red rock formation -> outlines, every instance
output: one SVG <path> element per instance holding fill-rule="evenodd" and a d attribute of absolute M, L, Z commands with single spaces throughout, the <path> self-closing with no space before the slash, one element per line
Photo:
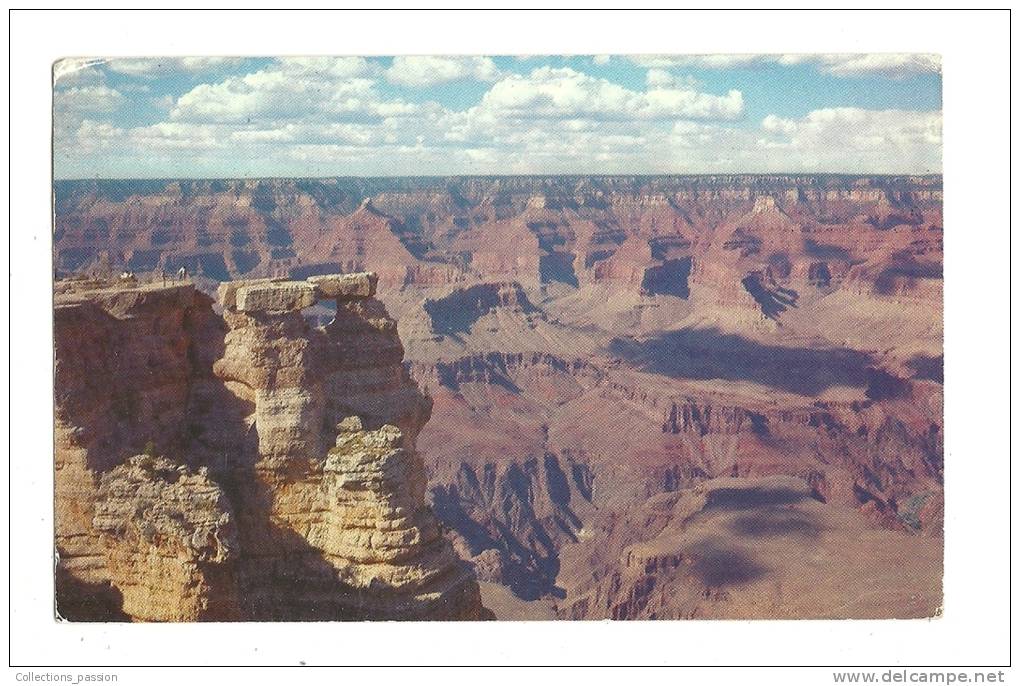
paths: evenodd
<path fill-rule="evenodd" d="M 114 187 L 92 182 L 60 182 L 57 186 L 57 270 L 87 272 L 100 268 L 143 271 L 187 265 L 190 273 L 214 280 L 255 276 L 306 275 L 371 267 L 380 272 L 384 290 L 412 284 L 435 287 L 469 278 L 518 281 L 528 286 L 544 283 L 588 284 L 614 273 L 642 286 L 621 263 L 655 267 L 664 261 L 694 257 L 696 263 L 728 263 L 732 271 L 715 285 L 739 291 L 742 278 L 777 259 L 789 264 L 794 291 L 821 280 L 805 278 L 814 263 L 834 261 L 829 273 L 843 272 L 849 263 L 863 259 L 881 264 L 904 250 L 911 250 L 917 264 L 898 268 L 924 279 L 935 278 L 932 265 L 941 263 L 941 180 L 926 177 L 885 179 L 778 177 L 527 179 L 275 181 L 142 183 Z M 888 292 L 880 270 L 866 277 Z"/>

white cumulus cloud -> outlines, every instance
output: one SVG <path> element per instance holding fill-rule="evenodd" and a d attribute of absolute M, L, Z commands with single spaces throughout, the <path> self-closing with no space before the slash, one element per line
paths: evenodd
<path fill-rule="evenodd" d="M 941 172 L 942 112 L 925 112 L 901 110 L 870 110 L 858 108 L 827 108 L 812 111 L 803 117 L 795 119 L 768 116 L 762 121 L 761 128 L 764 135 L 757 142 L 758 147 L 783 155 L 779 159 L 797 159 L 809 169 L 824 171 L 858 170 L 863 171 L 886 170 L 890 173 Z"/>
<path fill-rule="evenodd" d="M 108 113 L 114 111 L 124 104 L 126 98 L 118 91 L 105 85 L 95 86 L 73 87 L 54 91 L 54 108 L 59 113 Z"/>
<path fill-rule="evenodd" d="M 755 54 L 713 54 L 709 55 L 631 55 L 625 58 L 640 67 L 666 69 L 676 67 L 700 67 L 718 69 L 752 66 L 761 62 L 762 56 Z"/>
<path fill-rule="evenodd" d="M 568 68 L 540 67 L 526 76 L 514 74 L 499 81 L 485 94 L 477 108 L 477 114 L 492 117 L 509 117 L 523 119 L 548 118 L 552 119 L 591 118 L 601 120 L 626 119 L 709 119 L 730 120 L 742 117 L 744 104 L 741 92 L 733 89 L 723 96 L 702 93 L 680 83 L 656 81 L 648 91 L 631 90 L 612 82 Z"/>
<path fill-rule="evenodd" d="M 201 84 L 180 97 L 171 111 L 171 118 L 178 120 L 227 122 L 241 123 L 253 120 L 274 121 L 308 117 L 329 117 L 335 119 L 376 119 L 415 114 L 419 106 L 397 99 L 386 99 L 379 94 L 372 79 L 358 78 L 336 78 L 330 70 L 351 65 L 288 63 L 277 68 L 270 68 L 211 84 Z"/>
<path fill-rule="evenodd" d="M 495 81 L 500 75 L 500 71 L 490 57 L 398 56 L 393 58 L 392 65 L 386 71 L 386 79 L 392 83 L 410 87 L 426 87 L 448 82 L 463 80 L 472 80 L 486 82 Z"/>
<path fill-rule="evenodd" d="M 821 72 L 837 76 L 851 77 L 869 75 L 877 75 L 892 78 L 899 78 L 919 74 L 940 72 L 941 62 L 939 55 L 926 54 L 868 53 L 863 54 L 801 55 L 784 55 L 777 58 L 778 63 L 786 65 L 804 63 L 816 65 Z"/>
<path fill-rule="evenodd" d="M 685 68 L 726 69 L 756 67 L 769 64 L 792 65 L 805 64 L 814 66 L 822 73 L 841 77 L 880 76 L 891 78 L 900 78 L 927 73 L 937 73 L 941 67 L 940 56 L 932 54 L 904 53 L 862 53 L 858 54 L 718 54 L 696 55 L 634 55 L 626 58 L 641 67 L 656 69 Z"/>
<path fill-rule="evenodd" d="M 183 72 L 188 73 L 197 73 L 212 68 L 234 66 L 241 64 L 243 58 L 231 57 L 164 57 L 160 58 L 113 58 L 104 62 L 107 69 L 125 75 L 143 78 L 151 78 L 171 75 Z"/>
<path fill-rule="evenodd" d="M 356 56 L 326 57 L 317 56 L 313 57 L 293 57 L 277 58 L 276 63 L 277 70 L 288 75 L 337 79 L 368 76 L 373 75 L 376 70 L 375 66 L 363 57 Z"/>

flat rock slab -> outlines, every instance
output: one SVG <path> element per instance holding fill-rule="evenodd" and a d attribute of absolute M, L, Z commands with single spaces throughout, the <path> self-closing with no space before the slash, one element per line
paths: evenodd
<path fill-rule="evenodd" d="M 287 282 L 275 282 L 242 286 L 236 290 L 236 309 L 241 312 L 283 312 L 300 310 L 315 304 L 317 300 L 315 287 L 309 283 L 301 281 L 291 281 Z"/>
<path fill-rule="evenodd" d="M 99 288 L 63 291 L 54 294 L 54 308 L 77 307 L 87 305 L 95 305 L 118 319 L 135 316 L 142 308 L 163 306 L 172 308 L 179 307 L 186 308 L 191 306 L 195 297 L 195 289 L 192 283 L 163 286 L 156 284 L 146 284 L 130 286 L 110 286 Z"/>
<path fill-rule="evenodd" d="M 217 299 L 220 305 L 227 309 L 232 309 L 236 307 L 236 299 L 237 291 L 242 288 L 247 286 L 260 285 L 271 283 L 281 282 L 285 280 L 284 278 L 274 277 L 276 278 L 267 278 L 231 281 L 220 283 L 217 289 Z"/>
<path fill-rule="evenodd" d="M 307 282 L 315 286 L 320 298 L 353 299 L 361 299 L 375 296 L 378 277 L 374 272 L 323 275 L 310 277 Z"/>

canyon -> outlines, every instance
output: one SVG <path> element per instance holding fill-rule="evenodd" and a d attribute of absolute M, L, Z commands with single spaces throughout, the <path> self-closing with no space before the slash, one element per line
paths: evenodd
<path fill-rule="evenodd" d="M 941 177 L 751 176 L 503 177 L 107 181 L 56 181 L 54 188 L 57 611 L 68 619 L 596 619 L 930 617 L 941 612 L 943 486 L 942 353 L 942 194 Z"/>

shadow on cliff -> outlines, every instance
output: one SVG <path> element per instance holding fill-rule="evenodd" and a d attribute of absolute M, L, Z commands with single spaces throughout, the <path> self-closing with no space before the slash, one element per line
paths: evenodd
<path fill-rule="evenodd" d="M 459 290 L 439 299 L 426 299 L 422 307 L 432 320 L 433 330 L 437 333 L 451 336 L 462 333 L 469 333 L 473 324 L 488 313 L 496 308 L 509 305 L 500 292 L 500 284 L 484 283 Z M 513 284 L 514 306 L 526 314 L 538 311 L 517 284 Z"/>
<path fill-rule="evenodd" d="M 886 267 L 876 276 L 874 284 L 875 292 L 881 295 L 889 295 L 895 293 L 899 282 L 903 280 L 943 280 L 943 267 L 941 262 L 930 262 L 919 260 L 907 250 L 895 252 L 889 260 L 890 264 Z"/>
<path fill-rule="evenodd" d="M 299 534 L 273 521 L 272 516 L 273 489 L 255 469 L 238 471 L 222 481 L 223 488 L 234 505 L 239 530 L 241 555 L 235 571 L 239 615 L 246 621 L 341 621 L 370 619 L 359 608 L 361 597 L 355 589 L 337 580 L 337 570 L 318 549 L 314 548 Z"/>
<path fill-rule="evenodd" d="M 650 294 L 672 295 L 687 300 L 690 294 L 689 279 L 693 262 L 691 256 L 686 258 L 665 260 L 661 266 L 651 267 L 646 270 L 641 284 L 642 290 Z"/>
<path fill-rule="evenodd" d="M 507 364 L 507 357 L 504 353 L 490 352 L 458 360 L 450 363 L 440 361 L 435 364 L 436 374 L 441 385 L 453 391 L 460 391 L 462 381 L 483 381 L 491 385 L 497 386 L 515 395 L 521 395 L 524 391 L 513 382 L 511 372 Z"/>
<path fill-rule="evenodd" d="M 545 596 L 565 598 L 565 591 L 556 586 L 555 580 L 560 568 L 560 563 L 549 536 L 538 522 L 528 522 L 526 533 L 515 533 L 515 527 L 470 504 L 466 507 L 456 485 L 432 488 L 432 508 L 443 524 L 465 540 L 472 556 L 491 549 L 499 551 L 501 562 L 497 581 L 507 586 L 515 596 L 524 600 L 535 600 Z M 544 541 L 545 554 L 535 549 L 534 543 Z M 525 544 L 522 537 L 531 539 L 532 548 Z"/>
<path fill-rule="evenodd" d="M 102 583 L 93 583 L 81 580 L 58 563 L 55 573 L 55 611 L 59 619 L 72 622 L 129 622 L 132 618 L 123 612 L 123 596 L 121 591 L 108 582 Z"/>
<path fill-rule="evenodd" d="M 564 252 L 548 252 L 539 256 L 539 271 L 541 283 L 559 282 L 576 288 L 580 285 L 573 265 L 573 254 Z"/>
<path fill-rule="evenodd" d="M 546 453 L 541 462 L 533 457 L 522 464 L 513 462 L 498 476 L 494 465 L 486 465 L 480 480 L 472 466 L 462 463 L 456 484 L 434 487 L 431 492 L 434 511 L 442 522 L 465 540 L 473 557 L 490 548 L 499 551 L 501 562 L 498 581 L 506 585 L 518 597 L 524 600 L 534 600 L 548 596 L 565 599 L 566 591 L 555 583 L 560 570 L 559 547 L 565 542 L 577 542 L 576 532 L 583 524 L 571 506 L 571 481 L 554 453 Z M 548 495 L 550 508 L 542 513 L 535 511 L 536 493 L 543 491 Z M 588 492 L 577 486 L 582 498 L 590 498 L 590 483 Z M 578 470 L 571 470 L 576 480 Z"/>
<path fill-rule="evenodd" d="M 225 380 L 217 377 L 213 370 L 214 362 L 224 357 L 226 326 L 222 319 L 209 312 L 191 322 L 198 344 L 188 350 L 195 376 L 189 399 L 189 460 L 193 467 L 207 466 L 213 479 L 226 493 L 238 529 L 239 547 L 232 571 L 235 603 L 226 613 L 244 621 L 329 621 L 365 619 L 360 612 L 357 591 L 337 581 L 337 570 L 323 555 L 296 532 L 282 526 L 273 520 L 273 489 L 291 487 L 308 476 L 309 463 L 294 465 L 290 474 L 258 469 L 259 439 L 257 428 L 251 419 L 255 406 L 229 389 Z M 247 385 L 244 380 L 231 378 L 234 385 Z M 249 387 L 247 391 L 254 398 L 255 390 Z"/>
<path fill-rule="evenodd" d="M 646 340 L 614 338 L 607 347 L 610 353 L 645 371 L 680 379 L 745 381 L 757 383 L 812 397 L 832 386 L 865 387 L 869 385 L 871 358 L 865 353 L 847 349 L 794 348 L 764 344 L 713 329 L 685 329 L 667 332 Z"/>
<path fill-rule="evenodd" d="M 741 283 L 744 288 L 758 304 L 765 316 L 773 320 L 777 320 L 781 314 L 791 307 L 797 307 L 798 292 L 773 283 L 772 289 L 768 287 L 760 274 L 753 274 L 742 279 Z"/>

